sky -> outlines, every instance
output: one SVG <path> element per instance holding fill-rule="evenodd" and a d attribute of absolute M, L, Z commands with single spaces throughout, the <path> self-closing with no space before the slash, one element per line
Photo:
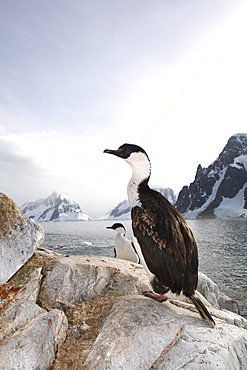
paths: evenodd
<path fill-rule="evenodd" d="M 126 189 L 131 173 L 129 165 L 119 158 L 103 153 L 103 149 L 116 149 L 125 142 L 142 146 L 148 154 L 152 165 L 151 185 L 160 185 L 172 188 L 176 193 L 193 181 L 199 164 L 206 167 L 216 159 L 232 134 L 247 132 L 247 2 L 239 0 L 154 0 L 104 0 L 0 0 L 0 191 L 6 194 L 20 206 L 25 202 L 48 197 L 53 190 L 66 193 L 79 202 L 83 211 L 91 217 L 104 215 L 127 197 Z"/>

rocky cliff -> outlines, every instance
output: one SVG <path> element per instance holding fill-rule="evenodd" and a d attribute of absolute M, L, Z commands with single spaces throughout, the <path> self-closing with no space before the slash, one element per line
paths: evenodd
<path fill-rule="evenodd" d="M 199 164 L 194 181 L 188 186 L 184 186 L 180 192 L 175 207 L 187 218 L 214 218 L 247 217 L 247 134 L 236 134 L 229 139 L 226 145 L 215 161 L 206 168 L 202 168 Z"/>

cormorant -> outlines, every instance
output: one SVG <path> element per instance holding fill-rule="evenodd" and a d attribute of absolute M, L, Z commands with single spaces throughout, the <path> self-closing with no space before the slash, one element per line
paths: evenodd
<path fill-rule="evenodd" d="M 198 253 L 196 241 L 188 225 L 185 220 L 179 212 L 163 195 L 149 187 L 148 183 L 151 173 L 151 166 L 149 158 L 145 150 L 138 146 L 133 144 L 124 144 L 116 150 L 105 149 L 103 153 L 109 153 L 124 159 L 131 165 L 133 172 L 127 188 L 129 201 L 131 206 L 131 213 L 133 236 L 134 244 L 141 261 L 148 275 L 151 286 L 156 294 L 150 292 L 146 294 L 148 296 L 159 301 L 163 301 L 167 298 L 163 295 L 169 290 L 173 293 L 178 294 L 182 293 L 191 300 L 199 312 L 202 318 L 208 322 L 212 328 L 216 324 L 205 306 L 195 294 L 198 280 Z"/>

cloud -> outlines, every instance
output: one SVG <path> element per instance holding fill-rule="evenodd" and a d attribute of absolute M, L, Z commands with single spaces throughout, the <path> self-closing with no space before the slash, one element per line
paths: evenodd
<path fill-rule="evenodd" d="M 218 7 L 196 1 L 168 3 L 160 1 L 154 6 L 149 1 L 120 3 L 110 2 L 107 7 L 99 2 L 72 2 L 57 8 L 57 2 L 23 6 L 16 0 L 14 8 L 7 3 L 2 7 L 3 19 L 0 28 L 5 37 L 0 40 L 2 60 L 0 72 L 1 78 L 0 128 L 1 160 L 0 172 L 1 190 L 7 192 L 19 204 L 49 195 L 53 190 L 66 192 L 79 201 L 84 211 L 90 215 L 104 213 L 126 197 L 126 185 L 130 176 L 130 168 L 122 161 L 102 153 L 105 148 L 116 148 L 125 142 L 136 143 L 146 149 L 152 162 L 151 185 L 160 184 L 171 187 L 176 191 L 192 181 L 198 164 L 206 166 L 215 159 L 231 135 L 246 130 L 246 66 L 247 62 L 246 43 L 246 5 L 239 0 L 235 2 L 229 1 L 219 2 Z"/>
<path fill-rule="evenodd" d="M 117 164 L 110 165 L 111 159 L 106 160 L 103 150 L 105 149 L 107 140 L 103 136 L 93 137 L 61 137 L 55 132 L 43 132 L 36 133 L 2 136 L 0 138 L 0 154 L 1 166 L 0 170 L 1 186 L 1 191 L 4 192 L 20 205 L 27 201 L 33 201 L 40 197 L 45 198 L 54 190 L 61 192 L 66 192 L 79 202 L 84 211 L 92 215 L 101 215 L 107 211 L 122 199 L 121 192 L 118 191 L 111 193 L 111 188 L 107 191 L 108 181 L 118 189 L 117 182 L 112 173 L 113 169 Z M 126 197 L 126 186 L 124 186 L 122 196 Z"/>
<path fill-rule="evenodd" d="M 26 200 L 25 196 L 32 195 L 34 188 L 36 192 L 42 189 L 42 184 L 38 180 L 40 176 L 42 170 L 36 166 L 31 156 L 25 155 L 17 144 L 17 143 L 5 137 L 0 137 L 0 172 L 1 192 L 6 193 L 10 197 L 17 202 L 23 202 Z"/>

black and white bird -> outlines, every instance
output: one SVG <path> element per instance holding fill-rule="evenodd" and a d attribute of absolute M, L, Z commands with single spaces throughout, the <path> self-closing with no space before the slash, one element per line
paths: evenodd
<path fill-rule="evenodd" d="M 126 238 L 126 230 L 123 224 L 121 223 L 115 223 L 111 226 L 107 227 L 107 229 L 111 229 L 115 230 L 117 234 L 115 238 L 115 246 L 114 250 L 116 258 L 130 261 L 135 263 L 139 263 L 139 257 L 136 252 L 134 246 L 130 240 Z"/>
<path fill-rule="evenodd" d="M 191 230 L 179 211 L 162 195 L 148 186 L 148 182 L 151 174 L 151 166 L 149 158 L 145 150 L 136 145 L 130 144 L 124 144 L 116 150 L 105 149 L 104 153 L 112 154 L 124 159 L 131 165 L 133 173 L 127 188 L 128 196 L 131 207 L 131 213 L 133 237 L 134 244 L 141 261 L 148 275 L 150 283 L 154 292 L 147 293 L 146 295 L 161 302 L 167 298 L 163 295 L 170 290 L 173 293 L 178 294 L 182 293 L 191 300 L 199 312 L 202 318 L 208 322 L 212 328 L 216 324 L 205 306 L 195 294 L 198 278 L 198 254 L 197 245 Z"/>

